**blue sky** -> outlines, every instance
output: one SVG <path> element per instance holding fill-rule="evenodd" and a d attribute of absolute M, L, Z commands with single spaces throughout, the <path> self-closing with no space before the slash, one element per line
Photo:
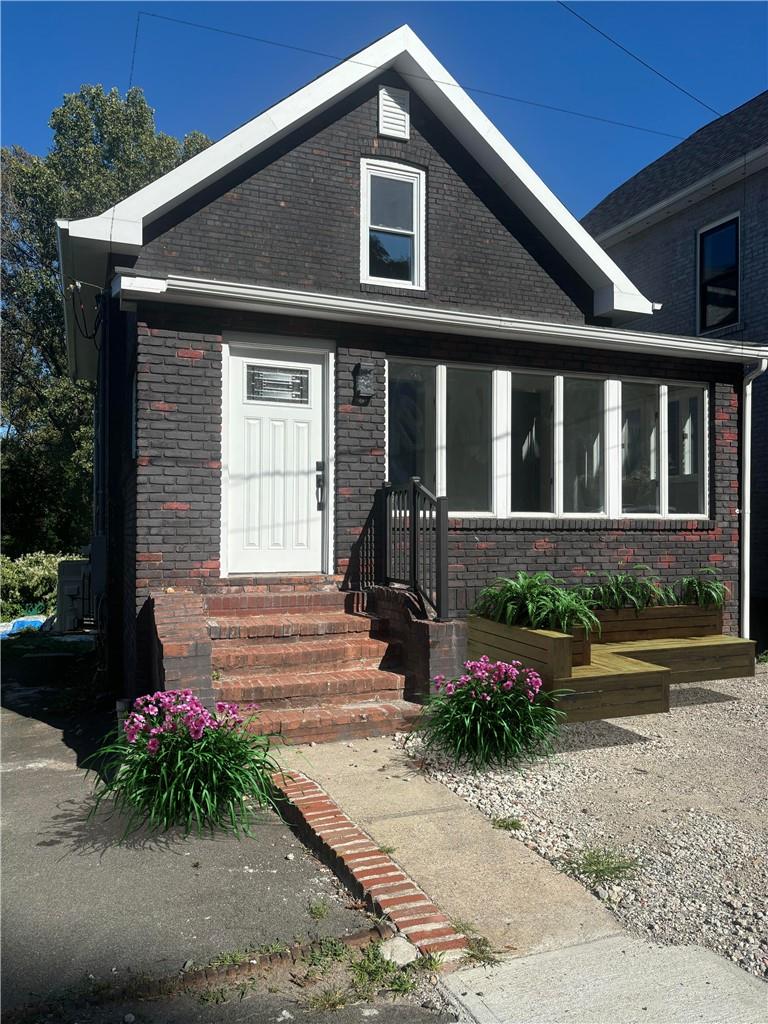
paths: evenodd
<path fill-rule="evenodd" d="M 684 137 L 715 116 L 666 84 L 553 2 L 527 3 L 146 3 L 2 3 L 2 141 L 43 154 L 51 143 L 47 119 L 64 94 L 87 82 L 127 89 L 138 10 L 144 10 L 279 41 L 343 57 L 402 23 L 408 22 L 461 84 L 640 125 Z M 132 81 L 143 88 L 162 130 L 178 135 L 199 128 L 215 140 L 334 64 L 332 60 L 142 16 Z M 768 87 L 768 4 L 739 2 L 576 3 L 573 8 L 721 113 L 729 110 Z M 475 93 L 469 93 L 562 200 L 579 217 L 630 175 L 674 145 L 675 139 L 589 121 Z"/>

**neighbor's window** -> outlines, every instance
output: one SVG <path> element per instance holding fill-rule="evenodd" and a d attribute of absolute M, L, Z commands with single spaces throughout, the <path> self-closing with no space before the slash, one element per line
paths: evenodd
<path fill-rule="evenodd" d="M 388 445 L 389 479 L 400 486 L 417 475 L 433 493 L 447 496 L 452 515 L 528 516 L 658 516 L 687 517 L 707 514 L 706 387 L 702 385 L 615 379 L 404 361 L 389 362 Z"/>
<path fill-rule="evenodd" d="M 424 485 L 435 493 L 436 440 L 435 435 L 436 413 L 436 371 L 434 366 L 423 364 L 390 362 L 388 369 L 388 431 L 389 481 L 396 485 L 403 485 L 413 477 L 419 477 Z"/>
<path fill-rule="evenodd" d="M 365 283 L 376 283 L 400 287 L 424 288 L 424 172 L 410 167 L 378 161 L 362 160 L 361 204 L 361 280 Z"/>
<path fill-rule="evenodd" d="M 630 514 L 660 513 L 659 436 L 659 414 L 660 390 L 658 385 L 649 383 L 623 382 L 621 389 L 621 453 L 622 475 L 622 512 Z"/>
<path fill-rule="evenodd" d="M 703 332 L 736 324 L 739 316 L 739 218 L 735 218 L 699 233 L 699 330 Z"/>

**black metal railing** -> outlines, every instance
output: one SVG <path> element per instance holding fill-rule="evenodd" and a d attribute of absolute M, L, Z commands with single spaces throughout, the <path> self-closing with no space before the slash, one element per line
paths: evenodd
<path fill-rule="evenodd" d="M 394 486 L 387 481 L 381 490 L 382 546 L 381 561 L 385 585 L 399 583 L 407 586 L 438 619 L 448 618 L 448 507 L 446 497 L 436 497 L 422 485 L 419 478 L 413 477 L 405 486 Z"/>

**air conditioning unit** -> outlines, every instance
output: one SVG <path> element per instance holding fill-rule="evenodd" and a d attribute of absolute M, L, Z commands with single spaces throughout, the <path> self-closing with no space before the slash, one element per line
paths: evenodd
<path fill-rule="evenodd" d="M 58 565 L 57 596 L 57 606 L 55 632 L 66 633 L 81 629 L 93 618 L 91 576 L 91 565 L 89 560 L 62 560 Z"/>

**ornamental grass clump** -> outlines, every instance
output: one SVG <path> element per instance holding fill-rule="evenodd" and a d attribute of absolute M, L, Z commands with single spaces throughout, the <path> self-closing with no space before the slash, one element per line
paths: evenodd
<path fill-rule="evenodd" d="M 270 755 L 270 738 L 252 730 L 257 706 L 248 704 L 242 714 L 238 704 L 218 702 L 212 714 L 189 689 L 160 692 L 138 697 L 115 740 L 101 748 L 91 760 L 97 762 L 103 779 L 95 788 L 92 816 L 107 797 L 113 802 L 114 810 L 127 815 L 126 834 L 146 824 L 152 831 L 166 831 L 178 825 L 188 834 L 192 831 L 223 829 L 237 834 L 248 834 L 253 807 L 276 806 L 277 793 L 271 778 L 280 768 Z"/>
<path fill-rule="evenodd" d="M 464 675 L 450 680 L 438 675 L 433 680 L 435 692 L 429 699 L 420 725 L 427 750 L 434 748 L 448 755 L 458 764 L 467 764 L 475 770 L 491 767 L 506 767 L 553 753 L 552 743 L 565 714 L 555 706 L 559 693 L 542 692 L 542 678 L 532 669 L 523 667 L 521 662 L 491 662 L 487 655 L 464 663 Z"/>
<path fill-rule="evenodd" d="M 575 590 L 562 587 L 549 572 L 528 573 L 520 571 L 512 578 L 500 578 L 481 592 L 473 611 L 478 615 L 511 626 L 560 631 L 567 634 L 580 625 L 586 632 L 600 632 L 600 624 L 584 595 Z"/>

